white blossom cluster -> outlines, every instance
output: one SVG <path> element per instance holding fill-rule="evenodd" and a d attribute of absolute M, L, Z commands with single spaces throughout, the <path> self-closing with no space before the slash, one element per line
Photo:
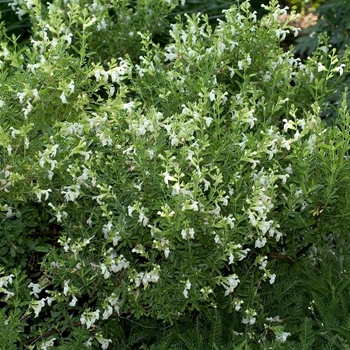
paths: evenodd
<path fill-rule="evenodd" d="M 5 294 L 4 300 L 5 302 L 9 300 L 10 298 L 14 296 L 14 293 L 8 290 L 8 287 L 12 285 L 14 276 L 15 275 L 11 274 L 9 275 L 0 277 L 0 292 Z M 0 270 L 1 272 L 1 268 Z"/>

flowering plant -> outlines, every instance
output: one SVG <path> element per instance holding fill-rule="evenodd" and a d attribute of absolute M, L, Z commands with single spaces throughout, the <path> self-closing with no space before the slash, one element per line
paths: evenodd
<path fill-rule="evenodd" d="M 278 22 L 278 16 L 285 12 L 274 0 L 266 8 L 270 13 L 258 22 L 247 1 L 224 12 L 226 17 L 213 31 L 205 16 L 195 15 L 174 23 L 170 32 L 171 42 L 163 48 L 153 42 L 151 32 L 134 33 L 139 39 L 141 56 L 136 59 L 129 55 L 113 57 L 110 50 L 102 53 L 109 58 L 101 63 L 91 49 L 96 43 L 96 23 L 111 23 L 106 9 L 97 20 L 94 5 L 81 5 L 79 1 L 71 1 L 66 12 L 61 1 L 52 1 L 44 15 L 38 2 L 26 1 L 24 5 L 34 20 L 32 45 L 22 47 L 2 36 L 0 109 L 1 195 L 0 202 L 2 242 L 11 242 L 12 261 L 2 257 L 7 276 L 3 278 L 8 322 L 15 320 L 10 312 L 12 268 L 21 261 L 24 268 L 27 248 L 42 253 L 39 278 L 29 276 L 23 314 L 32 318 L 32 344 L 39 339 L 43 348 L 71 341 L 107 349 L 114 335 L 111 327 L 120 316 L 151 317 L 171 322 L 194 310 L 222 308 L 239 313 L 243 324 L 253 326 L 264 308 L 259 302 L 259 288 L 262 283 L 273 284 L 277 277 L 272 269 L 275 259 L 294 259 L 304 253 L 310 244 L 320 246 L 326 242 L 330 226 L 334 234 L 346 234 L 346 227 L 339 217 L 348 218 L 348 180 L 349 116 L 345 102 L 339 110 L 338 125 L 327 129 L 319 117 L 328 94 L 333 92 L 346 66 L 346 54 L 340 61 L 324 42 L 313 57 L 303 63 L 279 48 L 279 43 L 293 27 Z M 63 328 L 68 337 L 60 336 Z"/>

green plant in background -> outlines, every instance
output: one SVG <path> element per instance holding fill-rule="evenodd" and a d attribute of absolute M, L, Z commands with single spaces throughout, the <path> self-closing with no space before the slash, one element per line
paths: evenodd
<path fill-rule="evenodd" d="M 103 1 L 73 1 L 74 5 L 79 7 L 81 11 L 89 11 L 91 22 L 84 30 L 89 47 L 90 53 L 89 57 L 96 62 L 103 62 L 111 57 L 116 57 L 129 55 L 136 60 L 141 53 L 136 49 L 140 48 L 140 38 L 137 34 L 139 31 L 144 32 L 149 32 L 155 35 L 163 34 L 168 23 L 167 17 L 171 11 L 175 9 L 178 4 L 178 1 L 131 1 L 125 0 Z M 36 35 L 40 35 L 33 28 L 37 28 L 41 26 L 45 27 L 45 23 L 42 23 L 41 18 L 45 18 L 55 2 L 35 1 L 28 1 L 21 0 L 17 1 L 7 1 L 1 8 L 6 27 L 7 33 L 19 35 L 21 26 L 28 30 L 23 33 L 26 38 L 30 32 L 34 40 Z M 65 0 L 61 0 L 60 4 L 61 8 L 60 19 L 65 23 L 69 24 L 71 32 L 79 35 L 83 30 L 79 22 L 72 18 L 71 7 L 72 2 Z M 19 21 L 15 16 L 19 16 Z M 36 10 L 32 11 L 35 6 Z"/>
<path fill-rule="evenodd" d="M 29 36 L 30 22 L 28 16 L 21 17 L 23 16 L 22 11 L 16 11 L 14 4 L 11 0 L 2 0 L 0 3 L 0 9 L 1 19 L 3 23 L 6 34 L 9 36 L 15 35 L 17 37 L 21 36 L 21 40 L 28 42 Z"/>
<path fill-rule="evenodd" d="M 151 15 L 159 3 L 149 0 L 138 4 L 125 2 L 117 14 L 136 31 L 132 36 L 125 26 L 113 27 L 116 13 L 104 3 L 77 1 L 70 2 L 54 1 L 46 7 L 35 1 L 17 4 L 32 19 L 32 38 L 29 45 L 18 45 L 15 39 L 1 35 L 0 146 L 0 233 L 1 257 L 5 307 L 2 316 L 9 325 L 27 327 L 18 335 L 16 347 L 29 349 L 116 348 L 121 338 L 125 345 L 143 341 L 145 335 L 126 334 L 123 320 L 177 323 L 179 343 L 191 347 L 187 337 L 179 338 L 183 323 L 197 316 L 211 330 L 212 346 L 226 346 L 237 342 L 243 348 L 262 345 L 256 339 L 262 334 L 278 350 L 288 338 L 287 324 L 264 327 L 272 307 L 262 298 L 279 277 L 279 260 L 295 261 L 308 252 L 311 246 L 321 250 L 329 247 L 329 234 L 347 239 L 349 217 L 349 115 L 344 94 L 337 125 L 327 128 L 320 118 L 329 95 L 335 91 L 345 70 L 348 52 L 340 59 L 334 51 L 325 51 L 323 41 L 313 57 L 302 63 L 289 52 L 283 52 L 279 44 L 289 32 L 298 32 L 286 22 L 282 27 L 277 17 L 285 12 L 274 0 L 266 9 L 269 13 L 259 21 L 247 2 L 227 10 L 214 30 L 205 15 L 179 17 L 171 26 L 170 43 L 162 47 L 152 40 L 159 23 Z M 242 333 L 243 339 L 220 339 L 221 310 L 228 314 L 236 333 Z M 117 39 L 103 42 L 101 23 L 109 23 L 106 30 L 121 30 Z M 126 49 L 122 44 L 135 36 L 135 46 Z M 206 341 L 205 333 L 197 331 L 196 336 Z M 165 5 L 164 11 L 171 12 L 173 7 Z"/>
<path fill-rule="evenodd" d="M 349 28 L 350 24 L 349 20 L 350 8 L 350 4 L 348 1 L 340 0 L 329 0 L 317 9 L 318 17 L 317 24 L 309 27 L 304 30 L 302 35 L 296 40 L 295 51 L 298 55 L 304 56 L 309 55 L 314 51 L 319 44 L 320 39 L 326 34 L 328 38 L 324 50 L 329 50 L 328 45 L 331 47 L 336 49 L 337 53 L 340 57 L 344 54 L 344 50 L 349 43 Z M 336 92 L 328 97 L 328 108 L 325 109 L 322 116 L 330 125 L 337 118 L 337 114 L 335 110 L 341 103 L 342 93 L 346 87 L 350 88 L 349 75 L 345 74 L 342 84 L 340 84 Z"/>
<path fill-rule="evenodd" d="M 349 242 L 340 240 L 332 235 L 332 248 L 319 252 L 315 249 L 311 249 L 307 258 L 293 264 L 287 263 L 278 267 L 282 269 L 280 272 L 285 278 L 273 286 L 273 290 L 266 291 L 265 300 L 265 305 L 270 305 L 269 309 L 276 316 L 276 324 L 285 325 L 286 330 L 291 333 L 288 342 L 290 349 L 350 349 L 350 343 L 349 332 L 350 328 L 349 307 L 349 259 L 347 253 Z"/>
<path fill-rule="evenodd" d="M 181 14 L 181 15 L 188 14 L 194 14 L 199 13 L 208 15 L 209 22 L 214 25 L 218 22 L 214 21 L 219 18 L 223 19 L 225 17 L 222 10 L 226 10 L 234 5 L 239 5 L 240 1 L 234 0 L 221 0 L 209 1 L 191 0 L 181 1 L 180 7 L 176 8 L 172 15 Z M 268 1 L 260 0 L 250 0 L 251 8 L 255 11 L 257 11 L 257 17 L 261 18 L 264 13 L 267 13 L 261 5 L 269 3 Z"/>
<path fill-rule="evenodd" d="M 304 16 L 310 12 L 313 12 L 321 6 L 325 1 L 326 0 L 289 0 L 287 1 L 282 1 L 292 9 Z"/>
<path fill-rule="evenodd" d="M 350 6 L 349 2 L 345 0 L 328 0 L 317 9 L 318 20 L 316 25 L 308 27 L 303 31 L 304 35 L 297 39 L 297 43 L 295 47 L 295 51 L 300 54 L 305 54 L 309 55 L 317 48 L 320 34 L 326 32 L 329 38 L 329 44 L 336 48 L 339 53 L 341 54 L 349 43 L 349 30 L 350 24 L 349 20 Z"/>

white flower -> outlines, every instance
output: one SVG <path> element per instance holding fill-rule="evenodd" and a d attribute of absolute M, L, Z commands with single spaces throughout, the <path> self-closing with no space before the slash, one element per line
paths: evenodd
<path fill-rule="evenodd" d="M 249 52 L 246 59 L 247 64 L 250 65 L 251 65 L 251 61 L 252 63 L 251 58 Z"/>
<path fill-rule="evenodd" d="M 41 289 L 39 284 L 30 283 L 28 286 L 30 288 L 32 288 L 32 292 L 30 292 L 30 295 L 35 294 L 33 295 L 37 298 L 39 298 L 38 294 L 43 290 Z"/>
<path fill-rule="evenodd" d="M 105 264 L 101 264 L 101 271 L 105 279 L 108 279 L 110 277 L 110 273 L 108 269 Z"/>
<path fill-rule="evenodd" d="M 300 138 L 300 134 L 299 130 L 297 130 L 294 135 L 294 140 L 296 141 Z"/>
<path fill-rule="evenodd" d="M 195 232 L 193 228 L 192 228 L 190 229 L 189 229 L 188 233 L 187 230 L 183 229 L 181 232 L 182 238 L 184 239 L 188 239 L 188 235 L 190 239 L 194 239 L 194 234 Z"/>
<path fill-rule="evenodd" d="M 250 210 L 248 215 L 251 225 L 255 227 L 257 224 L 257 220 L 254 215 Z"/>
<path fill-rule="evenodd" d="M 226 46 L 223 42 L 219 42 L 217 47 L 218 49 L 218 54 L 221 55 L 226 48 Z"/>
<path fill-rule="evenodd" d="M 240 310 L 242 305 L 244 302 L 245 301 L 236 299 L 234 304 L 235 306 L 235 311 L 239 311 Z"/>
<path fill-rule="evenodd" d="M 191 288 L 191 282 L 188 280 L 187 279 L 185 286 L 185 290 L 184 288 L 183 294 L 186 299 L 188 298 L 188 290 L 192 289 Z"/>
<path fill-rule="evenodd" d="M 70 303 L 68 304 L 73 307 L 76 305 L 77 300 L 76 296 L 73 296 L 73 297 Z"/>
<path fill-rule="evenodd" d="M 129 263 L 121 254 L 121 256 L 118 260 L 118 265 L 113 264 L 111 267 L 111 270 L 116 273 L 117 272 L 121 271 L 123 269 L 127 269 L 129 267 Z"/>
<path fill-rule="evenodd" d="M 265 246 L 266 242 L 267 241 L 265 237 L 261 237 L 263 238 L 258 238 L 255 242 L 255 247 L 257 248 L 261 248 Z"/>
<path fill-rule="evenodd" d="M 252 162 L 252 164 L 251 168 L 254 169 L 257 167 L 255 166 L 261 162 L 259 160 L 249 159 L 248 160 L 251 164 Z"/>
<path fill-rule="evenodd" d="M 62 222 L 62 218 L 66 218 L 68 216 L 67 212 L 64 211 L 60 212 L 62 211 L 58 211 L 56 215 L 57 220 L 58 224 L 60 222 Z"/>
<path fill-rule="evenodd" d="M 271 79 L 271 74 L 268 72 L 267 71 L 263 77 L 263 81 L 266 82 L 270 81 Z"/>
<path fill-rule="evenodd" d="M 147 226 L 149 219 L 145 216 L 146 215 L 142 212 L 139 213 L 139 218 L 138 222 L 141 223 L 142 223 L 143 226 Z"/>
<path fill-rule="evenodd" d="M 64 288 L 63 293 L 66 297 L 70 289 L 69 284 L 70 280 L 65 280 L 64 283 Z"/>
<path fill-rule="evenodd" d="M 176 49 L 174 45 L 170 45 L 172 46 L 167 47 L 167 53 L 164 53 L 165 57 L 164 61 L 166 62 L 167 61 L 171 61 L 175 60 L 178 56 L 176 52 Z"/>
<path fill-rule="evenodd" d="M 103 226 L 102 231 L 104 234 L 105 238 L 108 238 L 108 235 L 111 230 L 113 226 L 112 222 L 111 221 L 107 221 L 109 222 Z"/>
<path fill-rule="evenodd" d="M 199 210 L 198 207 L 198 201 L 194 201 L 190 206 L 190 210 L 191 209 L 194 211 L 198 211 Z"/>
<path fill-rule="evenodd" d="M 38 202 L 41 202 L 41 196 L 44 195 L 45 195 L 45 199 L 44 199 L 45 201 L 48 200 L 49 196 L 49 193 L 53 191 L 50 189 L 47 190 L 42 190 L 36 193 L 37 199 L 38 197 Z"/>
<path fill-rule="evenodd" d="M 24 116 L 26 120 L 28 118 L 28 114 L 32 111 L 33 107 L 31 103 L 28 101 L 27 102 L 27 106 L 21 110 L 24 111 Z"/>
<path fill-rule="evenodd" d="M 72 79 L 68 85 L 69 90 L 70 88 L 70 93 L 74 93 L 75 87 L 74 81 Z"/>
<path fill-rule="evenodd" d="M 233 77 L 235 73 L 235 70 L 234 69 L 229 67 L 228 69 L 230 72 L 230 78 L 234 78 Z"/>
<path fill-rule="evenodd" d="M 246 250 L 242 250 L 237 253 L 237 254 L 239 261 L 244 260 L 242 259 L 246 258 L 247 255 L 250 250 L 249 248 L 244 249 Z"/>
<path fill-rule="evenodd" d="M 226 296 L 231 293 L 232 293 L 239 283 L 240 281 L 237 275 L 235 274 L 232 275 L 227 277 L 227 278 L 223 285 L 226 290 L 225 292 L 225 296 Z"/>
<path fill-rule="evenodd" d="M 81 186 L 77 186 L 74 188 L 71 187 L 73 186 L 66 186 L 65 185 L 64 190 L 61 191 L 61 194 L 64 194 L 67 202 L 71 201 L 73 202 L 79 197 L 80 193 L 79 188 Z M 66 190 L 68 191 L 65 191 Z"/>
<path fill-rule="evenodd" d="M 318 65 L 318 72 L 324 71 L 327 70 L 325 66 L 321 64 L 323 63 L 319 62 Z"/>
<path fill-rule="evenodd" d="M 317 139 L 315 134 L 312 134 L 308 140 L 307 143 L 310 150 L 312 152 L 316 144 L 316 139 Z"/>
<path fill-rule="evenodd" d="M 96 312 L 84 311 L 80 318 L 80 321 L 83 326 L 85 323 L 88 330 L 99 318 L 99 315 L 100 311 L 98 310 L 94 311 Z"/>
<path fill-rule="evenodd" d="M 207 127 L 209 127 L 211 124 L 213 120 L 213 118 L 209 117 L 204 117 L 205 122 Z"/>
<path fill-rule="evenodd" d="M 283 119 L 284 124 L 285 122 L 284 127 L 284 131 L 287 132 L 289 128 L 290 129 L 295 129 L 294 122 L 291 120 Z"/>
<path fill-rule="evenodd" d="M 293 170 L 291 165 L 290 163 L 286 169 L 285 167 L 285 171 L 289 174 L 293 174 Z"/>
<path fill-rule="evenodd" d="M 128 214 L 131 218 L 132 216 L 132 214 L 135 209 L 135 208 L 129 205 L 128 208 Z"/>
<path fill-rule="evenodd" d="M 8 276 L 4 276 L 0 278 L 0 288 L 4 287 L 7 288 L 8 284 L 12 284 L 14 275 L 12 274 Z M 30 288 L 30 285 L 29 286 Z"/>
<path fill-rule="evenodd" d="M 233 254 L 231 253 L 230 252 L 229 260 L 229 264 L 233 264 L 235 258 Z"/>
<path fill-rule="evenodd" d="M 231 229 L 233 229 L 235 224 L 234 225 L 235 218 L 231 216 L 225 218 L 227 222 Z"/>
<path fill-rule="evenodd" d="M 286 38 L 286 34 L 289 33 L 289 30 L 284 30 L 280 28 L 279 27 L 276 31 L 276 35 L 279 40 L 284 40 Z"/>
<path fill-rule="evenodd" d="M 266 320 L 270 322 L 275 322 L 280 323 L 284 321 L 278 316 L 274 316 L 276 317 L 267 317 Z"/>
<path fill-rule="evenodd" d="M 282 181 L 283 184 L 286 184 L 287 179 L 290 177 L 289 174 L 284 174 L 286 175 L 279 175 L 279 177 Z"/>
<path fill-rule="evenodd" d="M 71 45 L 72 41 L 72 38 L 73 34 L 71 33 L 66 34 L 68 35 L 63 36 L 63 39 L 67 42 L 68 46 Z"/>
<path fill-rule="evenodd" d="M 216 97 L 215 95 L 215 91 L 213 89 L 209 94 L 210 101 L 214 101 Z"/>
<path fill-rule="evenodd" d="M 91 337 L 83 344 L 87 347 L 91 347 L 92 345 L 92 341 L 91 343 L 92 338 Z"/>
<path fill-rule="evenodd" d="M 134 108 L 135 104 L 134 101 L 130 101 L 132 102 L 124 103 L 123 105 L 123 109 L 127 111 L 129 113 L 131 113 L 133 108 Z"/>
<path fill-rule="evenodd" d="M 169 181 L 173 181 L 175 180 L 174 177 L 171 176 L 168 172 L 169 171 L 167 171 L 163 173 L 164 179 L 164 181 L 168 186 L 169 182 Z"/>
<path fill-rule="evenodd" d="M 215 243 L 217 244 L 221 244 L 222 243 L 220 238 L 218 234 L 216 234 L 214 238 Z"/>
<path fill-rule="evenodd" d="M 289 332 L 282 332 L 276 335 L 276 340 L 280 342 L 284 342 L 283 343 L 286 341 L 287 337 L 291 335 Z"/>
<path fill-rule="evenodd" d="M 244 324 L 248 324 L 252 325 L 256 322 L 256 318 L 254 317 L 243 317 L 242 322 Z"/>
<path fill-rule="evenodd" d="M 165 258 L 168 258 L 170 251 L 169 247 L 166 247 L 164 251 Z"/>
<path fill-rule="evenodd" d="M 105 320 L 109 318 L 112 314 L 113 313 L 113 309 L 112 306 L 109 305 L 107 309 L 105 309 L 103 315 L 102 314 L 102 319 Z"/>
<path fill-rule="evenodd" d="M 270 277 L 269 283 L 272 284 L 275 282 L 276 275 L 274 274 L 273 273 Z"/>
<path fill-rule="evenodd" d="M 259 268 L 260 270 L 264 270 L 266 268 L 268 261 L 267 263 L 267 258 L 266 256 L 262 257 L 260 256 L 257 260 L 258 264 L 260 264 Z"/>
<path fill-rule="evenodd" d="M 45 300 L 47 299 L 43 298 L 45 299 L 42 299 L 38 301 L 33 301 L 31 304 L 32 309 L 33 309 L 35 314 L 34 318 L 38 317 L 41 310 L 45 305 Z"/>
<path fill-rule="evenodd" d="M 290 145 L 292 141 L 293 140 L 287 140 L 283 139 L 281 142 L 281 146 L 287 149 L 288 150 L 290 150 Z"/>
<path fill-rule="evenodd" d="M 251 130 L 254 126 L 254 122 L 255 122 L 259 119 L 257 119 L 253 116 L 254 110 L 252 110 L 247 113 L 247 117 L 245 121 L 250 124 L 249 125 L 249 126 Z"/>
<path fill-rule="evenodd" d="M 255 323 L 256 319 L 256 317 L 254 317 L 258 314 L 255 311 L 250 309 L 245 311 L 246 315 L 246 316 L 243 317 L 242 322 L 244 324 L 248 324 L 253 325 Z"/>
<path fill-rule="evenodd" d="M 341 64 L 341 65 L 333 69 L 333 71 L 337 71 L 341 76 L 343 73 L 343 69 L 345 66 L 345 64 Z"/>
<path fill-rule="evenodd" d="M 63 91 L 62 94 L 61 93 L 60 98 L 63 104 L 67 104 L 67 100 L 65 95 Z"/>
<path fill-rule="evenodd" d="M 101 344 L 101 348 L 104 350 L 105 350 L 110 346 L 108 345 L 113 342 L 112 341 L 111 339 L 106 339 L 102 337 L 97 337 L 98 342 Z"/>
<path fill-rule="evenodd" d="M 302 189 L 298 189 L 300 190 L 297 190 L 294 194 L 295 197 L 299 197 L 303 195 L 303 193 Z"/>
<path fill-rule="evenodd" d="M 18 91 L 17 96 L 19 99 L 20 103 L 23 103 L 24 97 L 28 94 L 25 92 L 19 92 Z"/>
<path fill-rule="evenodd" d="M 11 135 L 13 138 L 17 138 L 15 137 L 20 134 L 20 131 L 12 127 L 10 127 L 10 130 L 13 130 L 11 131 Z"/>
<path fill-rule="evenodd" d="M 51 340 L 44 342 L 46 343 L 41 344 L 41 350 L 45 350 L 49 349 L 49 348 L 54 346 L 54 342 L 56 339 L 57 338 L 54 338 L 50 339 Z"/>
<path fill-rule="evenodd" d="M 262 232 L 264 234 L 269 230 L 271 225 L 273 222 L 272 220 L 268 221 L 263 220 L 258 222 L 258 227 Z"/>

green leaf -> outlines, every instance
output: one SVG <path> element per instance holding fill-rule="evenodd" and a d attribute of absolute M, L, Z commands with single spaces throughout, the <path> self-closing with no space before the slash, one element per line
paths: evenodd
<path fill-rule="evenodd" d="M 49 252 L 50 248 L 47 246 L 36 246 L 35 249 L 37 252 L 42 252 L 46 253 Z"/>

